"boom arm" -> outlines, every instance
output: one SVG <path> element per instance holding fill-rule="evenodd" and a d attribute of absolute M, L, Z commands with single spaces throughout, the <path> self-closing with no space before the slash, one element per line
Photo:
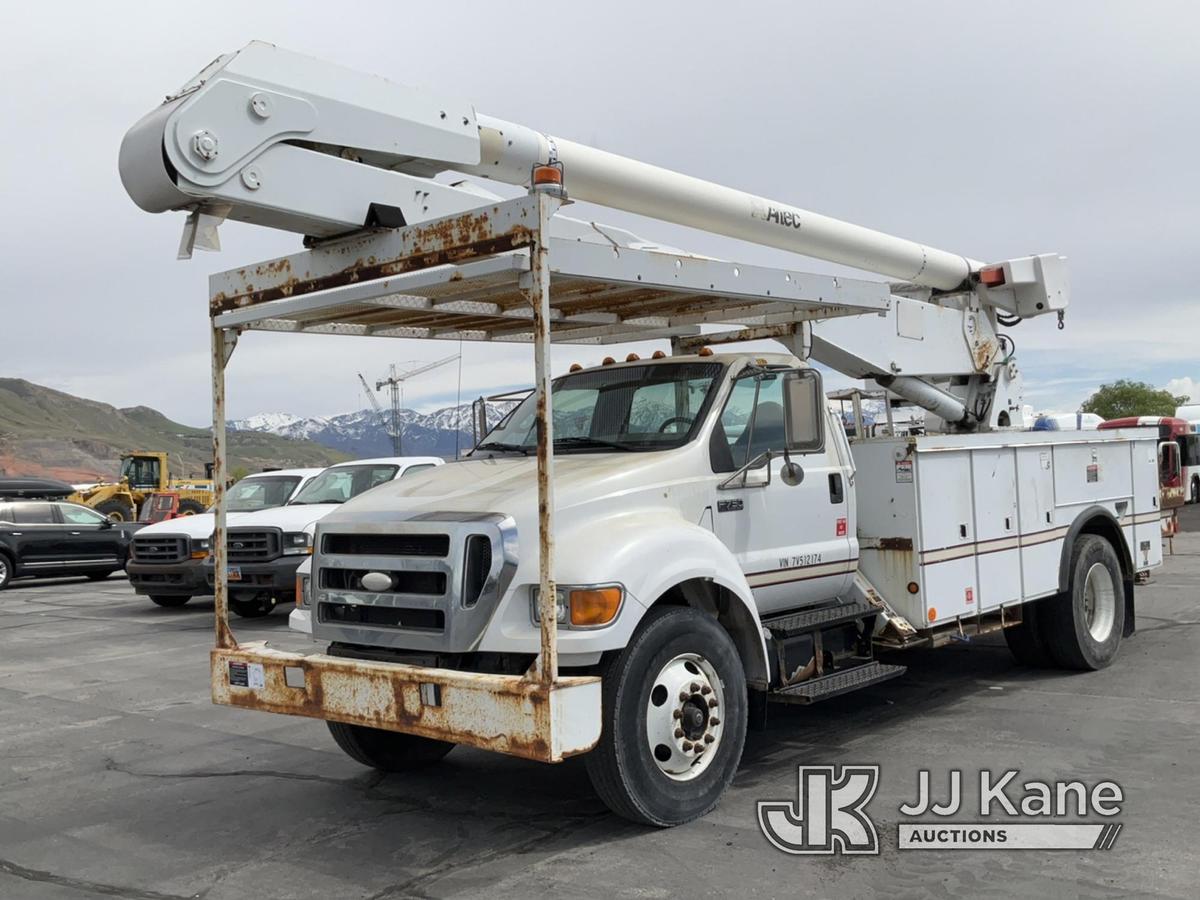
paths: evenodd
<path fill-rule="evenodd" d="M 239 52 L 221 57 L 128 132 L 120 150 L 120 172 L 127 191 L 140 207 L 156 213 L 177 208 L 191 212 L 180 255 L 189 255 L 193 244 L 215 248 L 216 225 L 228 218 L 325 238 L 375 225 L 396 226 L 452 215 L 480 206 L 480 195 L 469 187 L 432 180 L 440 172 L 455 171 L 518 185 L 527 184 L 532 166 L 550 161 L 562 162 L 574 198 L 874 272 L 926 290 L 869 326 L 847 319 L 819 324 L 812 339 L 812 355 L 856 377 L 874 377 L 900 394 L 928 396 L 928 390 L 907 380 L 940 377 L 994 378 L 1000 357 L 996 313 L 1027 317 L 1064 310 L 1067 301 L 1064 259 L 1055 255 L 1029 257 L 993 265 L 552 136 L 476 112 L 469 103 L 413 89 L 253 41 Z M 933 365 L 900 363 L 895 356 L 939 358 Z M 947 328 L 954 336 L 953 353 L 935 345 Z M 965 406 L 961 424 L 970 425 L 975 403 Z M 905 339 L 923 341 L 924 347 L 901 346 Z M 956 413 L 942 402 L 938 415 Z"/>

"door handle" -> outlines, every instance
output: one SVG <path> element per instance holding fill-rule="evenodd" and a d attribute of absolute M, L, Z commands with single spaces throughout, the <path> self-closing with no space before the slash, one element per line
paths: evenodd
<path fill-rule="evenodd" d="M 70 534 L 74 536 L 78 536 L 82 533 L 78 531 L 71 531 Z"/>
<path fill-rule="evenodd" d="M 828 477 L 829 488 L 829 492 L 831 504 L 841 504 L 844 500 L 844 491 L 842 477 L 840 473 L 830 473 Z"/>

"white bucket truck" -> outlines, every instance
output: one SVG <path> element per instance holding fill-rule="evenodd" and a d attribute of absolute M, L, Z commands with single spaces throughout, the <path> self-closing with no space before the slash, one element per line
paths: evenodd
<path fill-rule="evenodd" d="M 1109 665 L 1134 626 L 1134 581 L 1161 562 L 1153 432 L 1023 433 L 1020 375 L 1007 331 L 1022 319 L 1065 311 L 1066 261 L 1053 254 L 985 263 L 610 154 L 477 113 L 470 104 L 402 87 L 258 43 L 216 61 L 130 131 L 120 152 L 125 187 L 144 210 L 188 210 L 182 250 L 211 245 L 225 217 L 307 235 L 308 250 L 211 276 L 216 481 L 224 464 L 225 363 L 245 331 L 533 343 L 535 393 L 464 461 L 364 494 L 316 523 L 308 600 L 313 636 L 328 649 L 308 656 L 236 641 L 227 623 L 226 540 L 219 498 L 215 539 L 217 620 L 211 670 L 213 700 L 232 707 L 322 718 L 346 753 L 367 765 L 393 771 L 436 760 L 460 743 L 550 762 L 583 753 L 597 792 L 621 816 L 661 826 L 685 822 L 712 809 L 737 769 L 746 732 L 771 702 L 814 703 L 903 673 L 893 651 L 1002 631 L 1020 661 L 1088 670 Z M 891 284 L 728 262 L 654 246 L 617 229 L 560 215 L 569 196 L 880 273 Z M 928 435 L 846 441 L 812 361 L 867 380 L 925 409 Z M 671 352 L 579 369 L 550 380 L 550 343 L 609 344 L 670 338 Z M 527 195 L 507 200 L 437 175 L 449 170 L 530 187 Z M 787 354 L 711 350 L 769 337 L 782 342 Z"/>

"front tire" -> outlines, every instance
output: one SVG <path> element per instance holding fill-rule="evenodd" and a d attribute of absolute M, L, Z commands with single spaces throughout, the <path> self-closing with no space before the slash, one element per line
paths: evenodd
<path fill-rule="evenodd" d="M 420 736 L 331 721 L 326 721 L 328 728 L 337 745 L 350 757 L 361 764 L 385 772 L 401 772 L 429 765 L 439 761 L 455 747 L 454 743 L 427 738 Z"/>
<path fill-rule="evenodd" d="M 192 597 L 188 595 L 149 595 L 149 599 L 158 606 L 166 608 L 174 608 L 184 606 Z"/>
<path fill-rule="evenodd" d="M 1084 534 L 1077 539 L 1072 549 L 1069 587 L 1065 593 L 1043 601 L 1046 615 L 1043 635 L 1050 652 L 1060 667 L 1081 670 L 1097 670 L 1108 666 L 1117 655 L 1124 629 L 1125 608 L 1122 572 L 1116 552 L 1108 541 L 1096 535 Z"/>
<path fill-rule="evenodd" d="M 276 598 L 270 594 L 264 593 L 241 597 L 236 596 L 231 594 L 228 599 L 229 608 L 238 616 L 244 618 L 260 618 L 271 614 L 277 605 Z"/>
<path fill-rule="evenodd" d="M 201 503 L 197 501 L 189 499 L 179 501 L 177 512 L 180 517 L 202 514 L 206 511 L 206 507 Z"/>
<path fill-rule="evenodd" d="M 5 589 L 9 584 L 14 574 L 14 566 L 10 558 L 4 553 L 0 552 L 0 590 Z"/>
<path fill-rule="evenodd" d="M 732 639 L 714 618 L 692 608 L 670 606 L 650 610 L 627 646 L 607 660 L 602 671 L 602 734 L 598 745 L 584 758 L 588 774 L 598 795 L 613 812 L 631 821 L 662 827 L 678 825 L 700 817 L 714 808 L 737 770 L 746 736 L 748 708 L 746 683 L 742 663 Z"/>

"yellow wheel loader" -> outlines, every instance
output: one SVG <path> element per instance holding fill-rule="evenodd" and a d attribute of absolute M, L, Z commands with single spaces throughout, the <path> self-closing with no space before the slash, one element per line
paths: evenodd
<path fill-rule="evenodd" d="M 191 515 L 203 512 L 213 503 L 213 483 L 211 477 L 211 464 L 206 464 L 206 479 L 172 479 L 169 473 L 167 453 L 158 452 L 134 452 L 122 456 L 119 482 L 94 485 L 72 494 L 68 500 L 86 505 L 116 521 L 135 521 L 144 502 L 152 493 L 170 491 L 179 494 L 179 515 Z"/>

